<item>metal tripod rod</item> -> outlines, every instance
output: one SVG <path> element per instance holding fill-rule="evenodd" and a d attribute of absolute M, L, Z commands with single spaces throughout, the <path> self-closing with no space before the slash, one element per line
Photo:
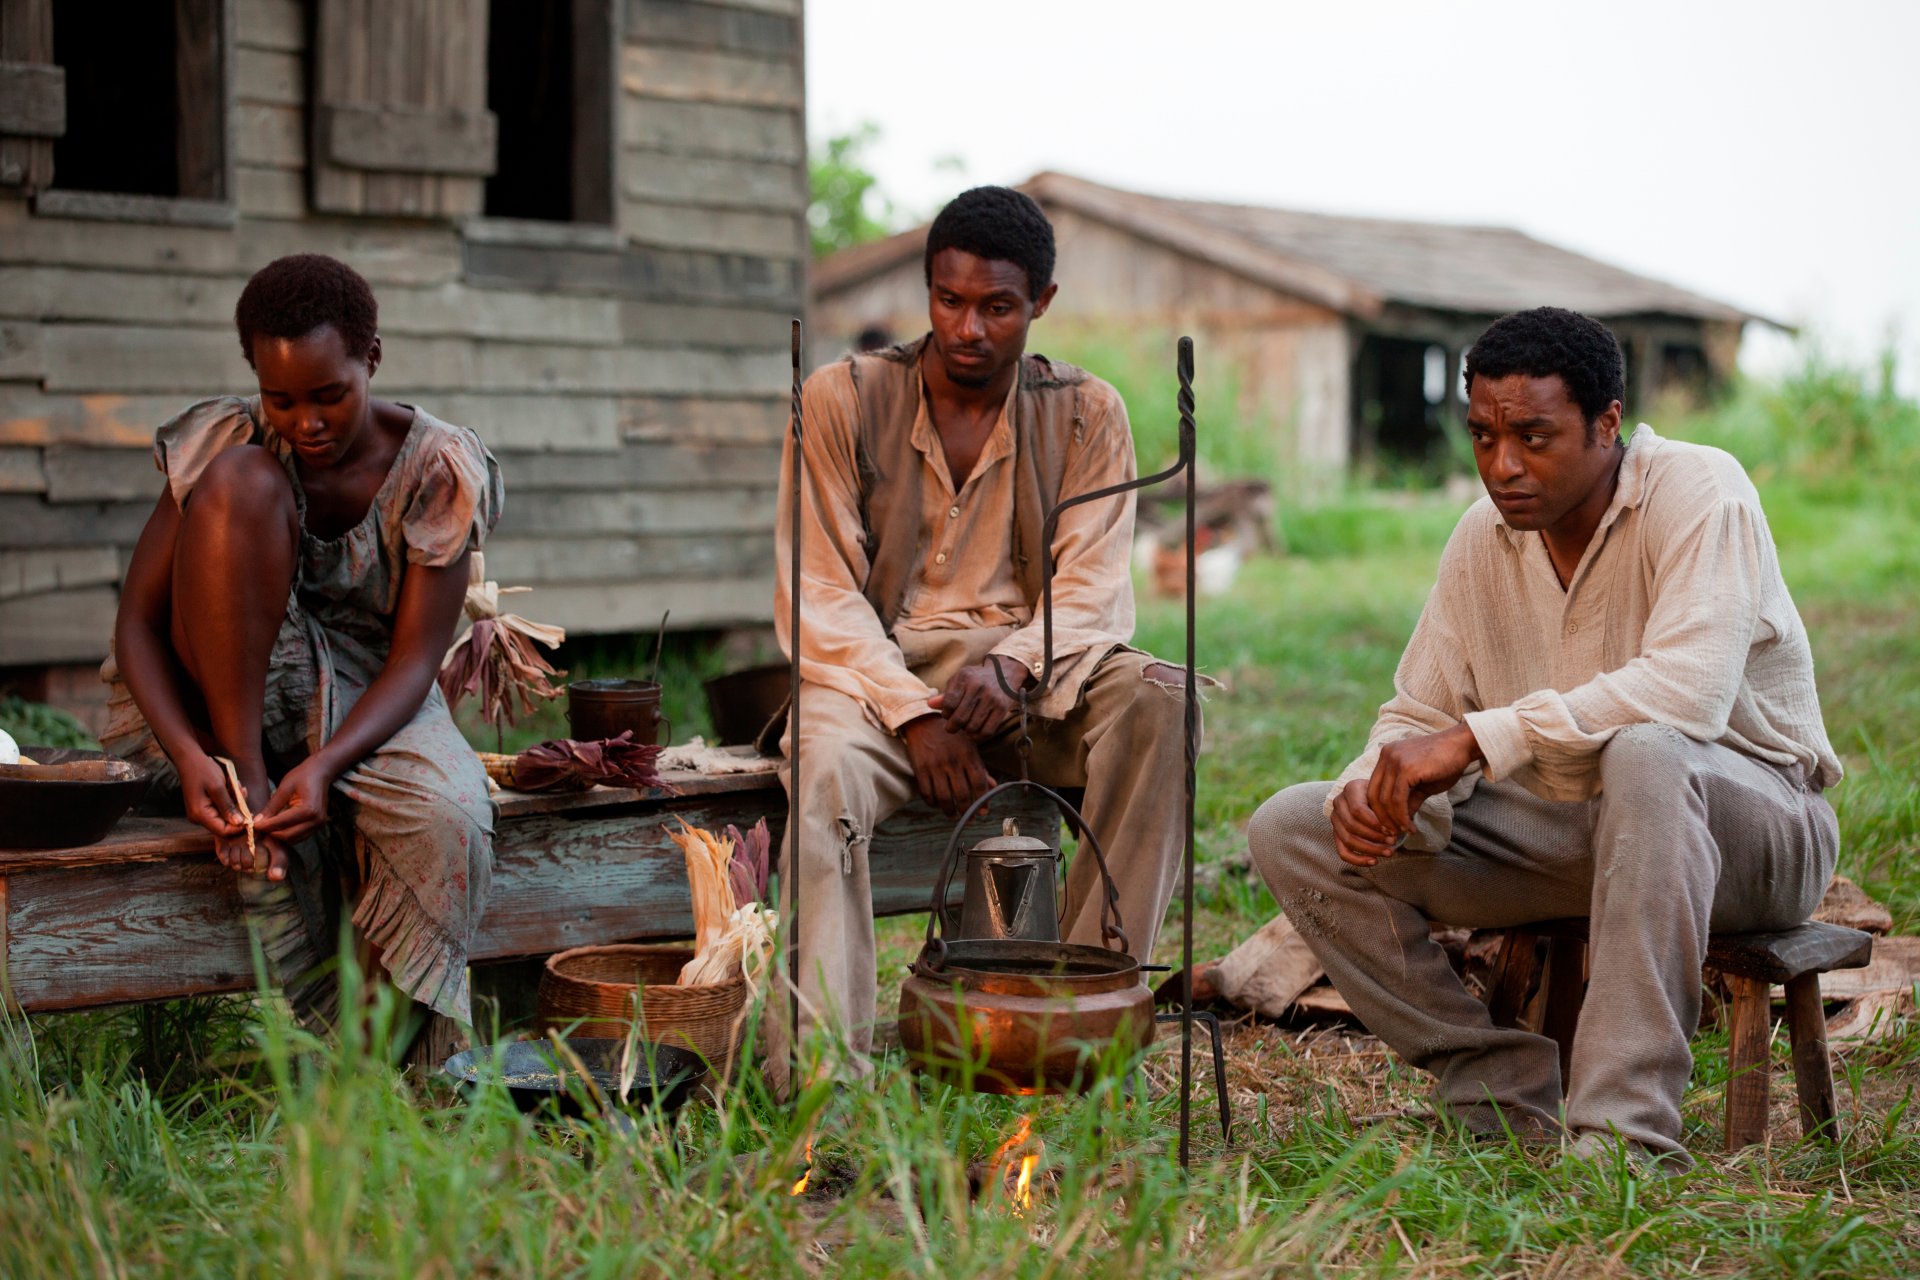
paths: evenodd
<path fill-rule="evenodd" d="M 1195 808 L 1197 780 L 1198 693 L 1195 663 L 1196 619 L 1196 485 L 1194 460 L 1197 449 L 1193 390 L 1193 342 L 1189 336 L 1179 338 L 1177 360 L 1180 458 L 1185 468 L 1185 517 L 1186 553 L 1185 576 L 1185 786 L 1186 832 L 1183 871 L 1182 1006 L 1182 1041 L 1179 1156 L 1183 1169 L 1189 1165 L 1191 1093 L 1192 1089 L 1194 876 L 1195 868 Z"/>
<path fill-rule="evenodd" d="M 801 357 L 803 323 L 796 317 L 791 324 L 791 400 L 790 623 L 789 627 L 791 682 L 788 729 L 792 746 L 789 753 L 787 839 L 788 918 L 786 922 L 790 981 L 788 1034 L 790 1055 L 789 1098 L 799 1086 L 801 1056 L 799 1019 L 801 967 L 799 943 L 800 876 L 801 662 L 801 567 L 803 437 Z"/>

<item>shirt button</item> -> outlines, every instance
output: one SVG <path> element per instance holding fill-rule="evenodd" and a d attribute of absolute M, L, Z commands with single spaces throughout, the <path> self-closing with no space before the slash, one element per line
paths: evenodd
<path fill-rule="evenodd" d="M 948 514 L 950 518 L 957 518 L 960 514 L 960 508 L 956 505 L 951 507 Z"/>
<path fill-rule="evenodd" d="M 1569 622 L 1566 629 L 1568 634 L 1571 635 L 1577 633 L 1578 627 L 1576 622 Z"/>
<path fill-rule="evenodd" d="M 936 564 L 944 564 L 947 559 L 947 555 L 944 553 L 939 553 L 935 559 Z"/>

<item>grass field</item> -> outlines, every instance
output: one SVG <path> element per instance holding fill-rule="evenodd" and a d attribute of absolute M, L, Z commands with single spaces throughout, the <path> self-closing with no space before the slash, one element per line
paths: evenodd
<path fill-rule="evenodd" d="M 334 1042 L 306 1040 L 264 999 L 11 1022 L 0 1058 L 0 1275 L 623 1276 L 627 1275 L 1232 1276 L 1295 1274 L 1913 1276 L 1920 1265 L 1920 1123 L 1909 1107 L 1920 1076 L 1920 1020 L 1837 1058 L 1846 1133 L 1838 1147 L 1800 1145 L 1782 1107 L 1771 1146 L 1731 1158 L 1716 1155 L 1725 1038 L 1702 1034 L 1685 1114 L 1699 1169 L 1673 1182 L 1559 1163 L 1552 1152 L 1469 1144 L 1419 1123 L 1380 1117 L 1421 1101 L 1422 1082 L 1363 1035 L 1261 1026 L 1238 1029 L 1229 1045 L 1239 1129 L 1230 1150 L 1206 1124 L 1211 1089 L 1196 1100 L 1196 1165 L 1184 1175 L 1173 1159 L 1172 1055 L 1150 1054 L 1144 1100 L 1109 1087 L 1083 1099 L 1024 1103 L 922 1086 L 885 1061 L 870 1087 L 775 1108 L 750 1085 L 680 1118 L 676 1134 L 534 1127 L 494 1091 L 464 1101 L 389 1068 L 391 1004 Z M 1748 388 L 1710 415 L 1660 419 L 1664 433 L 1734 447 L 1760 482 L 1789 580 L 1812 633 L 1829 728 L 1850 774 L 1834 795 L 1846 844 L 1841 868 L 1892 907 L 1899 930 L 1920 930 L 1920 520 L 1909 479 L 1920 472 L 1920 411 L 1846 372 L 1814 369 L 1779 390 Z M 1201 664 L 1231 686 L 1210 704 L 1199 813 L 1205 877 L 1199 950 L 1217 951 L 1263 921 L 1273 906 L 1245 865 L 1241 828 L 1256 803 L 1286 782 L 1330 775 L 1358 747 L 1419 607 L 1456 507 L 1414 495 L 1359 493 L 1285 517 L 1289 557 L 1252 563 L 1231 597 L 1203 603 Z M 1179 654 L 1179 611 L 1161 601 L 1144 607 L 1141 640 L 1164 655 Z M 1035 1202 L 1015 1204 L 1001 1166 L 1036 1153 Z M 790 1196 L 816 1118 L 814 1189 Z M 888 928 L 891 958 L 902 955 L 913 921 Z M 1026 1115 L 1034 1136 L 995 1161 Z M 1779 1043 L 1775 1098 L 1791 1099 Z M 674 660 L 696 676 L 708 661 L 684 653 Z"/>

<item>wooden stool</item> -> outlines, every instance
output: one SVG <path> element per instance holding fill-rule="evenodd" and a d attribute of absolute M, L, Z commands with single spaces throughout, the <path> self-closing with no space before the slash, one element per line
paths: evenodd
<path fill-rule="evenodd" d="M 1770 989 L 1784 983 L 1787 1021 L 1803 1135 L 1834 1135 L 1835 1101 L 1818 975 L 1830 970 L 1863 967 L 1871 960 L 1873 935 L 1854 929 L 1812 921 L 1782 932 L 1711 935 L 1704 967 L 1721 973 L 1728 983 L 1729 1073 L 1724 1123 L 1725 1149 L 1730 1152 L 1767 1138 L 1769 1107 Z M 1573 1039 L 1585 990 L 1585 960 L 1588 920 L 1580 918 L 1548 921 L 1512 928 L 1496 959 L 1488 990 L 1489 1011 L 1496 1025 L 1516 1026 L 1530 1003 L 1536 1008 L 1540 1031 L 1558 1043 L 1563 1081 L 1569 1081 Z M 1546 971 L 1531 1002 L 1541 959 L 1545 950 Z"/>

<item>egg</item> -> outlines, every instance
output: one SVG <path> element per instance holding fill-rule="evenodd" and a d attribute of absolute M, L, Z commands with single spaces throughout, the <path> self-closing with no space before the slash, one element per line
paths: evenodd
<path fill-rule="evenodd" d="M 0 730 L 0 765 L 18 764 L 22 761 L 17 743 L 5 730 Z"/>

